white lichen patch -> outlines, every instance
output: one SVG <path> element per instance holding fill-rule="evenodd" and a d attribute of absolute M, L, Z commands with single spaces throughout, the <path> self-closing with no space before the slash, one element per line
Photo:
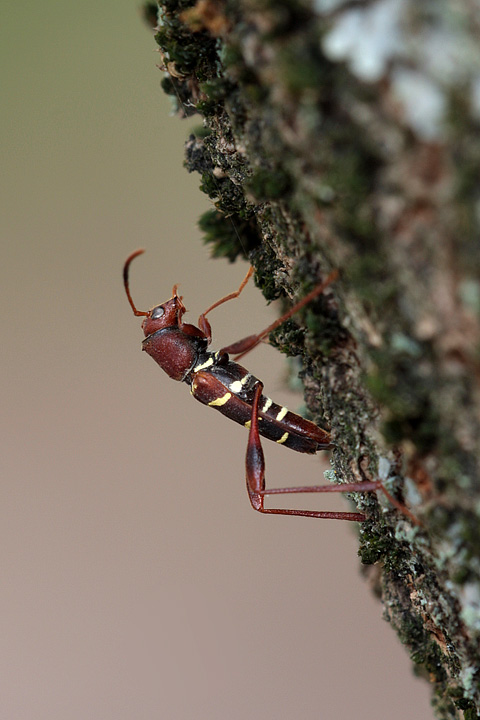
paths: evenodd
<path fill-rule="evenodd" d="M 389 477 L 391 470 L 391 462 L 385 457 L 379 457 L 378 464 L 378 477 L 379 479 L 387 490 L 393 490 L 393 484 L 396 480 L 395 476 Z M 383 492 L 377 492 L 377 498 L 380 506 L 384 512 L 391 510 L 391 506 L 387 497 Z"/>
<path fill-rule="evenodd" d="M 325 479 L 329 483 L 334 483 L 337 479 L 337 475 L 335 470 L 332 466 L 330 469 L 325 470 L 323 474 Z"/>
<path fill-rule="evenodd" d="M 420 493 L 414 480 L 409 477 L 405 477 L 404 485 L 403 489 L 405 500 L 408 506 L 412 508 L 416 506 L 420 506 L 422 502 L 422 497 Z"/>
<path fill-rule="evenodd" d="M 390 91 L 401 110 L 403 121 L 424 141 L 441 140 L 444 135 L 453 94 L 459 87 L 469 101 L 472 117 L 480 118 L 480 44 L 478 40 L 478 18 L 467 2 L 452 3 L 447 0 L 425 0 L 420 4 L 413 0 L 377 0 L 364 6 L 346 6 L 334 0 L 315 0 L 316 12 L 329 21 L 329 29 L 322 38 L 322 50 L 331 61 L 344 62 L 356 77 L 365 82 L 374 82 L 388 78 Z"/>
<path fill-rule="evenodd" d="M 478 668 L 474 666 L 468 666 L 463 668 L 459 674 L 459 677 L 462 683 L 464 688 L 468 693 L 473 695 L 476 690 L 476 684 L 475 680 L 478 670 Z"/>
<path fill-rule="evenodd" d="M 314 0 L 313 4 L 314 10 L 320 14 L 329 13 L 335 10 L 346 4 L 349 0 Z"/>
<path fill-rule="evenodd" d="M 352 72 L 357 75 L 360 79 L 371 82 L 379 80 L 385 72 L 387 64 L 396 53 L 402 50 L 403 42 L 400 30 L 400 14 L 404 0 L 381 0 L 365 8 L 356 8 L 348 10 L 339 15 L 330 32 L 324 37 L 323 48 L 326 55 L 333 60 L 343 60 L 347 62 Z"/>
<path fill-rule="evenodd" d="M 386 480 L 390 474 L 391 464 L 389 460 L 385 457 L 380 457 L 378 463 L 378 474 L 379 478 L 382 482 Z"/>
<path fill-rule="evenodd" d="M 459 597 L 462 607 L 460 615 L 464 623 L 474 632 L 480 632 L 480 589 L 478 583 L 470 582 L 466 582 L 462 587 L 459 593 Z"/>
<path fill-rule="evenodd" d="M 402 106 L 405 120 L 421 139 L 428 141 L 432 141 L 440 137 L 443 132 L 444 120 L 447 108 L 447 100 L 446 95 L 438 83 L 422 73 L 405 68 L 400 67 L 393 70 L 392 77 L 396 95 Z"/>

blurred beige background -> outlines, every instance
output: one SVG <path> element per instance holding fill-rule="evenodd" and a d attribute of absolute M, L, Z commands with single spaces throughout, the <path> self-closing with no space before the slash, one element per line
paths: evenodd
<path fill-rule="evenodd" d="M 382 610 L 360 578 L 353 525 L 332 521 L 263 517 L 251 511 L 244 485 L 245 432 L 192 400 L 186 386 L 170 381 L 140 349 L 140 320 L 132 316 L 121 286 L 121 266 L 128 253 L 140 245 L 149 251 L 132 265 L 132 293 L 140 309 L 168 300 L 173 282 L 179 282 L 193 322 L 207 305 L 238 286 L 247 266 L 211 260 L 200 242 L 195 220 L 209 205 L 181 164 L 189 125 L 169 116 L 169 100 L 162 94 L 154 42 L 131 0 L 74 3 L 2 2 L 2 274 L 1 551 L 1 668 L 0 717 L 12 720 L 246 719 L 430 718 L 428 687 L 412 676 L 409 658 L 381 617 Z M 252 285 L 241 299 L 217 310 L 212 319 L 217 347 L 264 327 L 274 314 Z M 267 471 L 270 483 L 321 482 L 321 461 L 268 446 Z M 284 362 L 268 347 L 249 356 L 248 367 L 265 380 L 268 392 L 295 409 L 303 400 L 283 392 Z M 347 506 L 342 498 L 311 500 L 321 508 Z"/>

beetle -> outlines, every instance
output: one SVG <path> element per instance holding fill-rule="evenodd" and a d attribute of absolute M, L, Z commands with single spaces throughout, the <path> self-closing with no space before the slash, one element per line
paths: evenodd
<path fill-rule="evenodd" d="M 317 297 L 338 277 L 338 271 L 334 271 L 320 284 L 264 330 L 214 352 L 208 350 L 212 337 L 211 325 L 205 316 L 220 305 L 239 296 L 254 271 L 251 266 L 238 289 L 217 301 L 198 317 L 198 326 L 182 322 L 186 309 L 174 285 L 171 299 L 144 312 L 136 308 L 129 290 L 129 271 L 132 261 L 145 251 L 141 248 L 130 254 L 124 264 L 123 273 L 124 288 L 134 315 L 144 317 L 142 328 L 145 336 L 141 349 L 149 354 L 172 379 L 187 383 L 194 398 L 249 429 L 246 456 L 246 473 L 247 489 L 252 507 L 262 513 L 337 519 L 362 522 L 367 518 L 361 512 L 317 511 L 264 507 L 264 498 L 268 495 L 320 492 L 360 492 L 381 490 L 395 507 L 416 523 L 416 518 L 384 488 L 380 480 L 332 485 L 307 486 L 266 489 L 265 480 L 265 463 L 260 436 L 298 452 L 311 454 L 332 448 L 330 433 L 275 402 L 263 393 L 263 383 L 237 362 L 230 360 L 229 354 L 235 355 L 237 360 L 255 347 L 267 335 Z"/>

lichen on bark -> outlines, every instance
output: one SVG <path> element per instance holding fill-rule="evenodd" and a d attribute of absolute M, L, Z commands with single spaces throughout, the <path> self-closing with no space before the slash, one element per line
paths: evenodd
<path fill-rule="evenodd" d="M 300 298 L 335 267 L 342 278 L 299 316 L 280 327 L 271 339 L 284 353 L 300 356 L 307 404 L 314 418 L 330 425 L 335 447 L 332 458 L 336 482 L 380 479 L 421 521 L 417 526 L 373 493 L 355 494 L 354 500 L 368 519 L 360 526 L 360 556 L 384 603 L 386 616 L 409 651 L 417 671 L 432 683 L 434 707 L 438 718 L 476 718 L 480 708 L 480 411 L 480 242 L 479 238 L 480 206 L 480 56 L 474 39 L 480 19 L 469 3 L 457 3 L 454 18 L 449 3 L 381 0 L 360 5 L 339 0 L 318 0 L 313 5 L 295 0 L 165 0 L 160 7 L 156 39 L 160 49 L 165 91 L 171 95 L 179 117 L 199 113 L 205 122 L 186 144 L 186 168 L 201 173 L 201 186 L 215 204 L 199 221 L 215 256 L 246 256 L 255 267 L 255 278 L 267 298 Z M 435 72 L 435 55 L 442 47 L 452 55 L 451 73 L 442 53 L 443 76 Z"/>

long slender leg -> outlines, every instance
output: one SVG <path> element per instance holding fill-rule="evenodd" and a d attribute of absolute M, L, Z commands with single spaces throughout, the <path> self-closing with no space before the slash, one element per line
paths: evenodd
<path fill-rule="evenodd" d="M 338 519 L 361 522 L 366 519 L 362 513 L 325 511 L 308 511 L 288 509 L 270 509 L 264 508 L 264 496 L 270 494 L 278 494 L 283 491 L 277 488 L 271 493 L 265 487 L 265 462 L 259 434 L 258 421 L 259 402 L 262 392 L 263 386 L 260 382 L 256 389 L 252 411 L 252 415 L 246 457 L 246 468 L 247 488 L 252 506 L 255 510 L 263 513 L 289 515 L 320 518 Z M 345 491 L 345 486 L 318 486 L 311 488 L 289 488 L 285 491 L 290 493 L 311 491 L 316 492 L 337 492 L 359 490 L 358 484 L 350 484 Z M 372 487 L 365 488 L 361 487 L 360 489 L 377 489 Z"/>
<path fill-rule="evenodd" d="M 381 490 L 398 511 L 407 516 L 415 524 L 420 524 L 417 518 L 401 503 L 394 498 L 383 486 L 380 480 L 333 485 L 306 486 L 266 489 L 265 484 L 265 462 L 259 434 L 258 419 L 259 403 L 263 388 L 263 384 L 259 383 L 256 389 L 252 411 L 251 422 L 246 457 L 246 468 L 247 488 L 251 504 L 255 510 L 264 513 L 335 519 L 363 522 L 366 518 L 362 513 L 326 511 L 308 511 L 288 509 L 270 509 L 264 508 L 264 497 L 269 495 L 329 492 L 368 492 Z"/>
<path fill-rule="evenodd" d="M 207 337 L 209 343 L 211 340 L 211 327 L 209 322 L 206 318 L 206 315 L 219 306 L 224 303 L 239 296 L 253 273 L 253 268 L 251 265 L 245 277 L 237 290 L 225 296 L 213 304 L 205 311 L 200 315 L 198 320 L 199 326 L 202 331 Z"/>
<path fill-rule="evenodd" d="M 263 493 L 264 496 L 285 494 L 317 492 L 358 492 L 381 491 L 386 496 L 388 500 L 400 513 L 409 518 L 412 523 L 421 527 L 421 523 L 408 508 L 394 497 L 383 485 L 381 480 L 376 481 L 364 481 L 357 483 L 344 483 L 340 485 L 331 485 L 309 486 L 265 489 Z"/>
<path fill-rule="evenodd" d="M 326 279 L 292 307 L 283 315 L 258 334 L 248 336 L 243 339 L 221 349 L 221 352 L 225 352 L 236 356 L 236 361 L 249 352 L 257 345 L 271 332 L 309 303 L 321 294 L 333 282 L 338 278 L 338 270 L 333 270 Z"/>

